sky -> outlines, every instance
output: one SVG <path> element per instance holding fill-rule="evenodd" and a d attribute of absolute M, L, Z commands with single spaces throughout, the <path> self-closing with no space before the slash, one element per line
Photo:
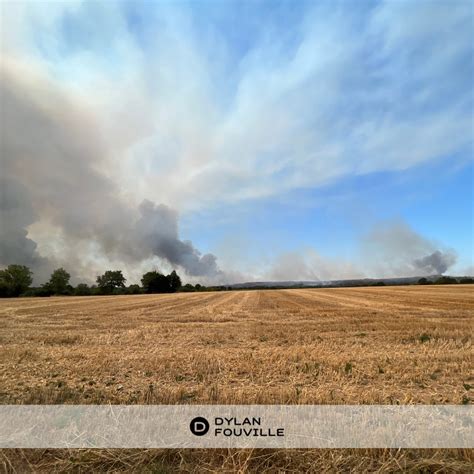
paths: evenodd
<path fill-rule="evenodd" d="M 471 1 L 221 1 L 74 1 L 5 1 L 1 3 L 0 164 L 0 267 L 14 262 L 32 267 L 36 284 L 46 281 L 52 269 L 64 266 L 76 281 L 92 282 L 107 269 L 122 269 L 129 283 L 137 283 L 144 272 L 155 269 L 165 272 L 176 269 L 186 282 L 210 284 L 268 280 L 323 280 L 366 277 L 422 276 L 435 274 L 474 275 L 473 217 L 474 151 L 473 55 L 474 9 Z"/>

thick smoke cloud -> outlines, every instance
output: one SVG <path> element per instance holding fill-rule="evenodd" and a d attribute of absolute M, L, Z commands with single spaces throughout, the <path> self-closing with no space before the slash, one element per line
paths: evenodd
<path fill-rule="evenodd" d="M 442 253 L 441 251 L 437 250 L 431 254 L 419 259 L 414 260 L 413 264 L 418 270 L 419 268 L 421 272 L 431 274 L 441 274 L 447 271 L 449 267 L 453 265 L 456 261 L 456 257 L 453 253 L 449 252 Z"/>
<path fill-rule="evenodd" d="M 49 262 L 38 254 L 36 242 L 27 237 L 27 233 L 26 227 L 31 224 L 37 219 L 30 203 L 26 198 L 28 194 L 24 186 L 13 180 L 9 181 L 2 176 L 0 179 L 0 263 L 7 265 L 11 263 L 15 263 L 27 266 L 31 268 L 35 268 L 36 273 L 42 278 L 46 278 L 49 274 L 51 269 Z"/>
<path fill-rule="evenodd" d="M 178 238 L 178 217 L 175 211 L 164 205 L 156 205 L 150 201 L 146 200 L 139 206 L 141 216 L 135 227 L 136 234 L 144 245 L 144 248 L 150 249 L 153 254 L 165 259 L 173 265 L 177 265 L 186 269 L 187 273 L 192 276 L 198 276 L 202 275 L 215 276 L 219 273 L 215 256 L 211 254 L 202 255 L 193 245 L 191 241 L 183 241 Z"/>
<path fill-rule="evenodd" d="M 363 247 L 364 265 L 369 268 L 378 276 L 423 276 L 443 273 L 456 263 L 457 257 L 451 249 L 441 249 L 438 244 L 422 236 L 403 221 L 389 221 L 378 225 L 363 239 Z"/>
<path fill-rule="evenodd" d="M 2 225 L 0 227 L 0 262 L 16 262 L 21 264 L 32 265 L 39 257 L 36 250 L 37 244 L 27 237 L 26 227 L 35 221 L 35 214 L 29 202 L 25 197 L 28 191 L 21 184 L 13 181 L 9 181 L 2 177 L 0 179 L 0 222 Z"/>
<path fill-rule="evenodd" d="M 119 264 L 123 261 L 138 262 L 157 256 L 165 260 L 172 266 L 179 266 L 190 276 L 214 276 L 219 274 L 215 256 L 208 254 L 202 256 L 191 242 L 179 240 L 177 213 L 165 206 L 146 201 L 137 209 L 127 203 L 111 179 L 97 171 L 109 153 L 100 136 L 100 126 L 86 108 L 39 74 L 5 59 L 2 65 L 2 80 L 0 86 L 1 120 L 1 162 L 0 219 L 1 225 L 0 266 L 15 262 L 28 265 L 44 279 L 54 264 L 41 257 L 36 243 L 28 235 L 28 227 L 39 221 L 49 222 L 51 227 L 63 235 L 69 248 L 60 251 L 74 260 L 74 248 L 79 242 L 91 241 L 110 259 Z"/>

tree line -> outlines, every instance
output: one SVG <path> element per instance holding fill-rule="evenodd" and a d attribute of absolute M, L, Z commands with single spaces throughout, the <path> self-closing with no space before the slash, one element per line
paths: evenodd
<path fill-rule="evenodd" d="M 174 269 L 170 274 L 165 275 L 157 271 L 151 271 L 144 274 L 141 279 L 141 286 L 137 284 L 126 285 L 126 280 L 121 270 L 108 270 L 104 274 L 97 276 L 96 284 L 90 286 L 82 282 L 75 287 L 70 284 L 70 274 L 63 268 L 59 268 L 53 271 L 48 281 L 39 287 L 31 287 L 33 273 L 28 267 L 23 265 L 12 264 L 0 271 L 0 297 L 37 296 L 69 296 L 116 295 L 151 293 L 169 293 L 180 292 L 237 290 L 244 289 L 270 289 L 274 287 L 266 286 L 256 286 L 237 288 L 230 286 L 214 286 L 208 287 L 198 284 L 194 285 L 188 284 L 182 285 L 181 279 Z M 459 284 L 474 283 L 474 278 L 468 277 L 456 278 L 448 276 L 441 276 L 433 280 L 424 277 L 410 284 L 426 285 L 437 284 Z M 356 281 L 345 285 L 336 286 L 385 286 L 386 282 L 378 281 L 369 283 Z M 325 285 L 325 289 L 333 286 Z M 283 288 L 276 285 L 274 288 Z"/>
<path fill-rule="evenodd" d="M 144 274 L 141 279 L 141 286 L 137 284 L 126 285 L 126 280 L 121 270 L 108 270 L 104 274 L 97 276 L 96 284 L 90 286 L 84 283 L 80 283 L 74 288 L 70 283 L 70 274 L 63 268 L 59 268 L 53 271 L 48 281 L 40 286 L 32 288 L 33 276 L 31 269 L 23 265 L 12 264 L 0 271 L 0 297 L 37 296 L 63 296 L 116 295 L 150 293 L 173 293 L 179 291 L 201 291 L 207 289 L 199 284 L 194 285 L 188 284 L 183 286 L 180 278 L 174 269 L 170 274 L 165 275 L 157 271 L 151 271 Z"/>

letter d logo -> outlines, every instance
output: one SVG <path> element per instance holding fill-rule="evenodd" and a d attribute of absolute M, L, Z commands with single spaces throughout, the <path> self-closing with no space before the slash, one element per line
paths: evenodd
<path fill-rule="evenodd" d="M 197 417 L 193 419 L 192 418 L 190 425 L 190 430 L 194 435 L 198 436 L 202 436 L 206 434 L 209 430 L 209 422 L 203 417 Z"/>

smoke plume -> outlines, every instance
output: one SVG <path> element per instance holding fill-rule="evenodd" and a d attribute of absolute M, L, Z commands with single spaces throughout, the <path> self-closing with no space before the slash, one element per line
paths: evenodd
<path fill-rule="evenodd" d="M 416 268 L 420 270 L 424 274 L 441 274 L 447 271 L 448 268 L 456 262 L 456 257 L 453 253 L 449 252 L 443 253 L 438 250 L 431 254 L 419 259 L 415 259 L 413 263 Z"/>
<path fill-rule="evenodd" d="M 193 245 L 191 241 L 183 241 L 178 238 L 178 218 L 176 212 L 163 204 L 156 205 L 150 201 L 146 200 L 140 204 L 139 209 L 141 216 L 134 227 L 134 235 L 130 237 L 140 243 L 153 254 L 165 259 L 173 265 L 177 265 L 185 269 L 190 276 L 216 276 L 219 272 L 216 261 L 216 257 L 212 254 L 208 254 L 202 255 Z"/>
<path fill-rule="evenodd" d="M 75 246 L 84 241 L 90 242 L 113 262 L 141 262 L 156 256 L 185 271 L 188 275 L 212 277 L 219 274 L 215 256 L 211 254 L 201 255 L 191 242 L 179 239 L 177 212 L 164 205 L 158 205 L 146 200 L 138 208 L 128 204 L 113 181 L 98 170 L 106 157 L 110 163 L 110 153 L 100 135 L 100 126 L 84 105 L 35 71 L 5 59 L 2 64 L 0 89 L 1 127 L 0 239 L 0 265 L 19 263 L 31 266 L 36 275 L 44 279 L 56 263 L 40 256 L 37 244 L 28 234 L 29 227 L 39 221 L 47 222 L 56 233 L 61 233 L 68 248 L 56 249 L 58 254 L 69 255 L 73 262 Z"/>
<path fill-rule="evenodd" d="M 443 249 L 436 243 L 422 236 L 402 220 L 382 222 L 372 230 L 363 240 L 363 247 L 364 265 L 372 269 L 372 273 L 377 276 L 420 276 L 445 273 L 457 261 L 456 255 L 451 249 Z"/>
<path fill-rule="evenodd" d="M 43 73 L 5 57 L 1 66 L 0 101 L 1 107 L 0 266 L 16 263 L 28 265 L 35 271 L 36 282 L 44 281 L 55 266 L 62 265 L 78 277 L 92 278 L 91 271 L 84 262 L 85 257 L 112 265 L 140 268 L 155 258 L 183 271 L 190 277 L 223 282 L 234 279 L 229 272 L 221 272 L 214 254 L 202 255 L 192 242 L 179 238 L 178 213 L 169 206 L 148 201 L 132 203 L 112 177 L 114 165 L 119 166 L 120 154 L 117 143 L 106 142 L 102 133 L 103 126 L 82 97 L 62 88 Z M 455 254 L 428 240 L 400 221 L 378 225 L 362 242 L 362 262 L 355 265 L 342 259 L 326 258 L 314 251 L 307 251 L 280 256 L 266 275 L 272 279 L 319 279 L 426 275 L 446 272 L 456 261 Z M 47 229 L 43 238 L 35 242 L 31 229 L 38 225 Z M 42 252 L 48 244 L 50 252 Z"/>

